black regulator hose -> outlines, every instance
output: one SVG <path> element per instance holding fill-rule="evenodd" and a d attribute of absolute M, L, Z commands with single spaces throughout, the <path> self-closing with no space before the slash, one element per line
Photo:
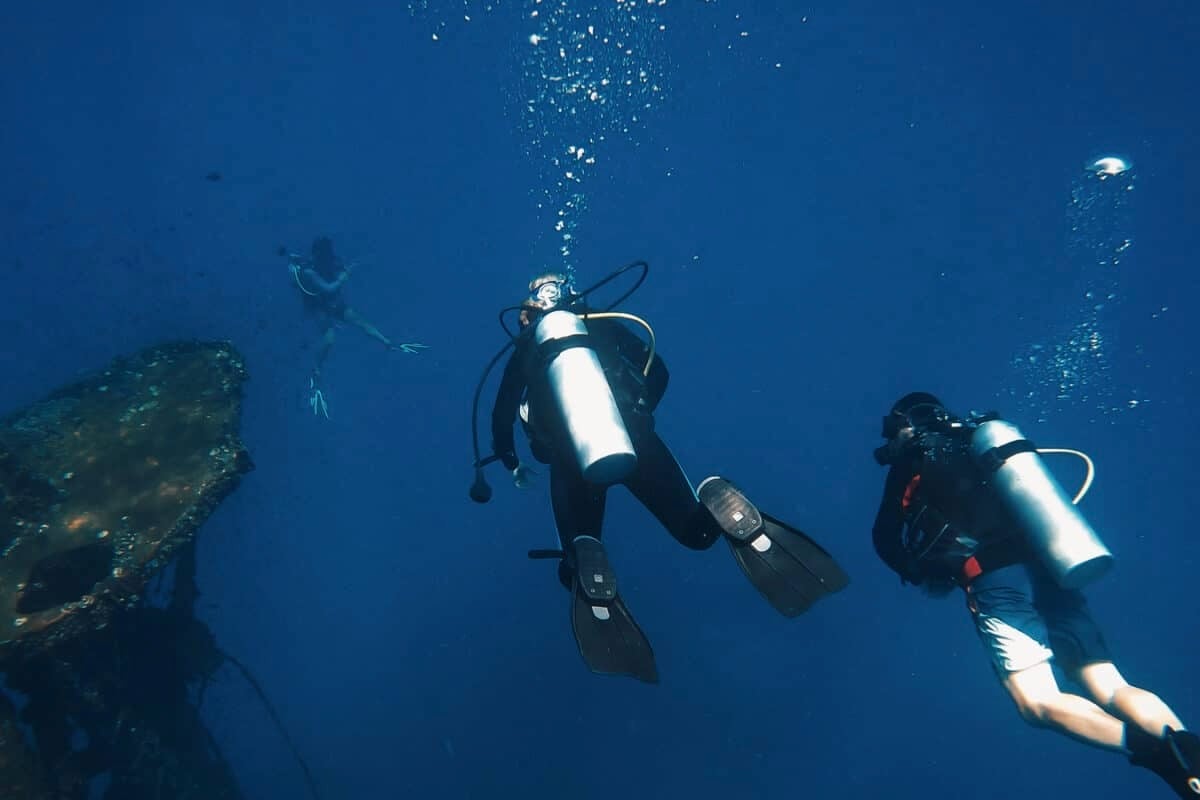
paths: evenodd
<path fill-rule="evenodd" d="M 581 299 L 606 285 L 630 270 L 636 268 L 641 268 L 641 274 L 631 287 L 624 293 L 602 310 L 609 311 L 625 301 L 637 291 L 648 277 L 649 267 L 648 263 L 643 260 L 637 260 L 618 269 L 592 286 L 579 293 L 578 298 Z"/>
<path fill-rule="evenodd" d="M 508 341 L 490 360 L 484 370 L 475 388 L 472 407 L 472 417 L 471 421 L 472 433 L 474 480 L 469 492 L 471 499 L 478 503 L 488 503 L 492 496 L 492 491 L 483 474 L 483 468 L 488 464 L 498 460 L 498 456 L 492 455 L 483 460 L 480 455 L 478 433 L 478 408 L 480 396 L 488 376 L 495 365 L 516 342 L 515 338 Z"/>
<path fill-rule="evenodd" d="M 599 310 L 610 311 L 625 301 L 637 291 L 648 277 L 649 267 L 647 262 L 640 260 L 626 265 L 614 271 L 600 281 L 571 298 L 571 306 L 579 303 L 589 295 L 634 268 L 641 268 L 641 274 L 631 287 L 611 303 Z M 505 316 L 510 312 L 523 310 L 521 305 L 505 307 L 499 313 L 499 321 L 502 328 L 511 339 L 515 339 L 518 334 L 510 330 L 505 320 Z"/>
<path fill-rule="evenodd" d="M 478 431 L 478 407 L 483 388 L 491 371 L 508 350 L 514 346 L 518 339 L 518 335 L 509 330 L 505 322 L 505 316 L 508 312 L 521 310 L 521 306 L 511 306 L 499 311 L 499 322 L 510 339 L 492 358 L 484 369 L 475 389 L 473 397 L 471 419 L 474 479 L 469 491 L 470 498 L 477 503 L 488 503 L 492 496 L 492 490 L 485 477 L 482 468 L 500 459 L 494 454 L 482 459 L 480 453 Z M 598 282 L 575 296 L 572 302 L 577 302 L 634 268 L 641 268 L 641 274 L 631 287 L 602 310 L 610 311 L 635 293 L 648 277 L 649 265 L 645 260 L 636 260 L 616 270 Z"/>

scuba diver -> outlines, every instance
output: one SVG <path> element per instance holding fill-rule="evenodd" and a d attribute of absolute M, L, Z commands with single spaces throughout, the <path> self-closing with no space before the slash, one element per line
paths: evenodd
<path fill-rule="evenodd" d="M 1154 771 L 1183 798 L 1200 798 L 1200 740 L 1156 694 L 1129 684 L 1118 669 L 1080 590 L 1108 569 L 1113 557 L 1075 506 L 1088 489 L 1095 471 L 1089 457 L 1075 450 L 1037 448 L 995 412 L 956 417 L 934 395 L 917 391 L 898 400 L 883 419 L 884 445 L 874 452 L 877 463 L 890 467 L 873 532 L 875 551 L 905 584 L 914 584 L 936 597 L 961 588 L 979 636 L 1002 683 L 1025 721 L 1097 747 L 1126 754 L 1132 764 Z M 1075 454 L 1087 463 L 1087 480 L 1072 500 L 1044 467 L 1040 454 Z M 1092 698 L 1061 691 L 1051 667 L 1051 659 Z"/>
<path fill-rule="evenodd" d="M 549 465 L 551 502 L 561 549 L 530 551 L 530 558 L 557 559 L 559 580 L 570 593 L 572 628 L 583 660 L 595 673 L 631 676 L 651 684 L 659 680 L 652 648 L 622 598 L 601 537 L 608 487 L 621 482 L 678 542 L 691 549 L 704 551 L 724 535 L 744 573 L 775 608 L 790 618 L 808 609 L 815 601 L 846 586 L 849 580 L 827 552 L 801 532 L 759 511 L 729 480 L 711 476 L 694 489 L 665 443 L 656 433 L 654 415 L 668 385 L 668 369 L 655 350 L 653 330 L 642 319 L 610 310 L 639 287 L 649 268 L 644 262 L 635 262 L 581 293 L 564 274 L 542 273 L 529 284 L 529 297 L 519 307 L 520 331 L 509 344 L 515 348 L 505 367 L 492 414 L 493 456 L 480 460 L 476 438 L 476 482 L 470 494 L 479 503 L 491 498 L 480 469 L 490 461 L 501 460 L 519 489 L 530 485 L 531 469 L 517 457 L 513 426 L 519 417 L 535 460 Z M 642 269 L 641 280 L 615 303 L 602 310 L 590 310 L 584 302 L 588 294 L 634 266 Z M 624 323 L 635 322 L 648 331 L 647 344 Z M 507 348 L 496 355 L 489 371 Z"/>
<path fill-rule="evenodd" d="M 342 290 L 354 269 L 335 255 L 332 240 L 327 237 L 318 237 L 312 243 L 310 257 L 306 259 L 281 247 L 278 254 L 288 257 L 290 271 L 296 286 L 301 293 L 306 311 L 316 316 L 322 328 L 322 340 L 315 365 L 310 376 L 309 391 L 309 404 L 314 414 L 328 417 L 328 404 L 320 383 L 322 367 L 335 341 L 335 331 L 340 323 L 350 323 L 390 349 L 414 354 L 428 346 L 418 343 L 394 343 L 346 303 Z"/>

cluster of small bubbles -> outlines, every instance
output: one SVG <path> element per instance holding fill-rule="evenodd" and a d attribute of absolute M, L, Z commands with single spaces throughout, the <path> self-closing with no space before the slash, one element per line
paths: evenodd
<path fill-rule="evenodd" d="M 440 18 L 434 21 L 430 37 L 434 41 L 441 41 L 441 35 L 447 27 L 447 21 L 442 12 L 449 12 L 468 24 L 474 17 L 491 12 L 501 5 L 500 0 L 436 0 L 431 4 L 430 0 L 414 0 L 408 3 L 408 9 L 411 17 L 423 19 L 432 12 L 438 14 Z"/>
<path fill-rule="evenodd" d="M 1064 340 L 1047 344 L 1033 344 L 1026 355 L 1017 357 L 1014 363 L 1024 375 L 1028 388 L 1023 399 L 1038 405 L 1039 421 L 1045 422 L 1048 411 L 1044 402 L 1048 397 L 1059 403 L 1073 401 L 1089 404 L 1095 402 L 1099 408 L 1108 405 L 1109 387 L 1102 378 L 1109 368 L 1106 356 L 1103 333 L 1095 325 L 1093 320 L 1089 319 L 1075 324 Z"/>
<path fill-rule="evenodd" d="M 1103 157 L 1090 162 L 1073 184 L 1067 211 L 1069 231 L 1068 245 L 1076 259 L 1088 268 L 1089 290 L 1096 291 L 1097 282 L 1115 290 L 1118 275 L 1116 269 L 1120 264 L 1125 253 L 1133 244 L 1128 235 L 1128 208 L 1135 185 L 1135 174 L 1127 161 L 1116 157 Z"/>
<path fill-rule="evenodd" d="M 1136 397 L 1137 389 L 1114 387 L 1111 377 L 1109 350 L 1115 339 L 1108 313 L 1119 297 L 1122 264 L 1133 243 L 1130 237 L 1128 208 L 1136 180 L 1129 161 L 1113 155 L 1089 160 L 1072 185 L 1066 214 L 1068 263 L 1083 276 L 1077 310 L 1067 318 L 1066 326 L 1057 334 L 1032 346 L 1012 361 L 1027 388 L 1011 393 L 1042 420 L 1047 419 L 1052 407 L 1076 405 L 1105 414 L 1138 407 L 1144 401 Z M 1128 398 L 1119 402 L 1118 394 Z"/>
<path fill-rule="evenodd" d="M 564 271 L 573 278 L 573 253 L 580 219 L 587 210 L 587 186 L 607 143 L 617 138 L 632 141 L 649 112 L 663 101 L 668 63 L 662 41 L 668 27 L 659 14 L 667 0 L 611 0 L 584 4 L 570 0 L 526 0 L 526 22 L 532 28 L 520 61 L 521 78 L 516 102 L 520 105 L 526 153 L 539 170 L 537 207 L 549 216 Z"/>
<path fill-rule="evenodd" d="M 637 145 L 636 133 L 665 98 L 669 63 L 663 43 L 669 29 L 664 16 L 668 0 L 413 0 L 408 6 L 411 15 L 430 24 L 432 41 L 441 41 L 454 21 L 468 22 L 503 8 L 519 15 L 523 31 L 515 54 L 518 79 L 503 87 L 512 110 L 519 121 L 525 153 L 538 173 L 533 197 L 542 218 L 540 236 L 553 236 L 562 271 L 574 278 L 573 258 L 580 220 L 588 209 L 588 186 L 603 162 L 607 145 L 615 140 Z"/>

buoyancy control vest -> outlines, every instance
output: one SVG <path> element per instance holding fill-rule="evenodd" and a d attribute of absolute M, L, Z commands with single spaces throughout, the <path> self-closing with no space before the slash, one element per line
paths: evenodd
<path fill-rule="evenodd" d="M 904 517 L 902 544 L 916 572 L 927 578 L 939 580 L 959 580 L 965 562 L 985 550 L 1010 552 L 1004 560 L 1016 560 L 1017 540 L 1011 521 L 988 490 L 986 482 L 971 455 L 969 429 L 918 432 L 909 451 L 915 455 L 915 473 L 907 485 L 901 500 Z"/>

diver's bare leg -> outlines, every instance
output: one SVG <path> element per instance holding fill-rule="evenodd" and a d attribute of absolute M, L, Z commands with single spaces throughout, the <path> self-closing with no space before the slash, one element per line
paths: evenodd
<path fill-rule="evenodd" d="M 1035 726 L 1050 729 L 1096 747 L 1119 752 L 1124 750 L 1125 724 L 1095 703 L 1078 695 L 1062 692 L 1058 685 L 1049 662 L 1044 662 L 1017 672 L 1008 674 L 1003 682 L 1023 719 Z"/>
<path fill-rule="evenodd" d="M 331 323 L 325 330 L 319 347 L 317 359 L 313 372 L 314 378 L 319 377 L 322 368 L 331 350 L 336 338 L 335 329 Z"/>
<path fill-rule="evenodd" d="M 369 336 L 379 341 L 389 348 L 394 347 L 394 343 L 372 324 L 360 315 L 353 308 L 346 308 L 343 315 L 344 320 L 354 325 L 363 331 Z"/>
<path fill-rule="evenodd" d="M 1086 665 L 1080 669 L 1078 675 L 1079 682 L 1097 702 L 1111 714 L 1121 719 L 1134 724 L 1156 737 L 1161 737 L 1164 729 L 1179 730 L 1184 728 L 1183 723 L 1170 707 L 1157 695 L 1144 689 L 1130 685 L 1111 661 Z"/>

